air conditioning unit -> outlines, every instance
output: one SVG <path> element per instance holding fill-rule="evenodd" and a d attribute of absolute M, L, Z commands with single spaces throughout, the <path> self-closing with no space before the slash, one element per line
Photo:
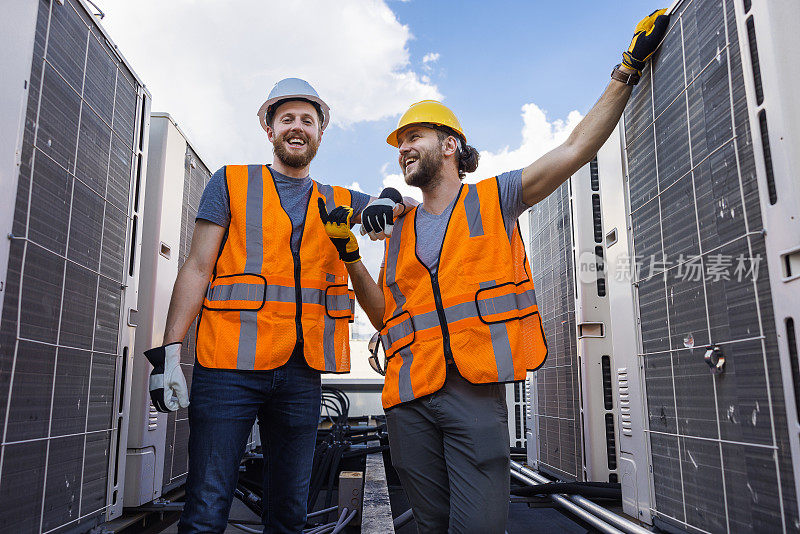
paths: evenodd
<path fill-rule="evenodd" d="M 548 354 L 544 363 L 530 378 L 528 440 L 529 464 L 565 480 L 583 480 L 583 433 L 580 414 L 580 377 L 578 367 L 575 316 L 575 293 L 576 285 L 573 262 L 572 215 L 570 205 L 570 185 L 567 181 L 553 193 L 529 210 L 531 251 L 529 256 L 539 310 L 548 347 Z"/>
<path fill-rule="evenodd" d="M 650 463 L 647 446 L 644 393 L 639 380 L 640 364 L 639 333 L 634 301 L 634 287 L 628 274 L 631 265 L 629 227 L 626 210 L 620 208 L 626 206 L 627 192 L 623 167 L 621 130 L 619 125 L 597 155 L 598 178 L 601 184 L 601 208 L 604 225 L 602 236 L 603 242 L 605 273 L 610 319 L 608 329 L 611 334 L 611 353 L 614 359 L 609 374 L 614 390 L 613 400 L 619 456 L 617 475 L 622 488 L 623 512 L 651 525 Z"/>
<path fill-rule="evenodd" d="M 530 378 L 529 426 L 531 434 L 528 440 L 529 462 L 540 470 L 564 480 L 617 482 L 618 457 L 613 380 L 614 356 L 611 345 L 610 319 L 603 245 L 603 225 L 597 159 L 582 168 L 555 192 L 530 209 L 531 261 L 539 308 L 548 345 L 548 356 L 543 366 Z"/>
<path fill-rule="evenodd" d="M 0 459 L 0 525 L 7 532 L 84 532 L 121 513 L 125 466 L 124 445 L 127 439 L 130 380 L 135 327 L 150 95 L 81 0 L 60 2 L 14 2 L 5 4 L 0 29 L 4 38 L 4 52 L 0 61 L 3 82 L 0 88 L 0 182 L 4 193 L 0 198 L 0 387 L 2 441 Z"/>
<path fill-rule="evenodd" d="M 162 344 L 167 313 L 173 287 L 178 271 L 188 256 L 197 211 L 202 193 L 212 175 L 174 120 L 166 113 L 152 113 L 151 118 L 145 221 L 143 232 L 139 303 L 139 332 L 136 340 L 131 397 L 131 420 L 128 441 L 128 471 L 125 495 L 125 506 L 134 507 L 148 502 L 185 481 L 188 470 L 188 408 L 166 414 L 157 412 L 150 401 L 148 383 L 151 366 L 142 355 L 145 350 Z M 189 385 L 194 364 L 195 320 L 182 345 L 181 365 Z"/>
<path fill-rule="evenodd" d="M 666 39 L 646 70 L 626 109 L 621 132 L 599 154 L 613 337 L 614 369 L 620 407 L 620 466 L 626 512 L 668 530 L 786 532 L 798 529 L 798 482 L 800 478 L 798 407 L 798 352 L 795 322 L 800 315 L 800 106 L 793 94 L 800 80 L 800 65 L 787 51 L 796 47 L 800 4 L 791 0 L 698 0 L 676 2 Z"/>
<path fill-rule="evenodd" d="M 527 448 L 527 423 L 526 419 L 527 395 L 527 386 L 528 380 L 506 384 L 506 401 L 508 413 L 508 426 L 510 447 Z"/>

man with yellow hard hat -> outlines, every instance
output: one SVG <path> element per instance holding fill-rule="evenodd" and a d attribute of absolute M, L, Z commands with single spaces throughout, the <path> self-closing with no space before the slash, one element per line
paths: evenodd
<path fill-rule="evenodd" d="M 386 141 L 399 149 L 399 162 L 407 184 L 421 188 L 423 202 L 394 221 L 393 229 L 380 223 L 389 217 L 369 222 L 369 231 L 389 233 L 383 264 L 377 285 L 358 259 L 346 264 L 359 300 L 378 332 L 387 357 L 385 369 L 373 358 L 373 367 L 386 374 L 382 400 L 386 414 L 392 458 L 421 533 L 462 532 L 503 533 L 507 519 L 509 496 L 509 445 L 504 382 L 519 381 L 542 364 L 548 352 L 517 218 L 532 205 L 544 199 L 594 156 L 616 126 L 643 67 L 666 33 L 669 18 L 662 9 L 643 19 L 603 95 L 564 142 L 524 169 L 509 172 L 472 184 L 461 183 L 464 175 L 477 169 L 478 152 L 470 145 L 456 116 L 441 103 L 428 100 L 410 106 Z M 329 212 L 320 203 L 320 212 L 327 233 L 340 250 L 358 250 L 349 226 L 352 210 L 344 205 Z M 397 198 L 394 193 L 385 191 L 381 198 Z"/>

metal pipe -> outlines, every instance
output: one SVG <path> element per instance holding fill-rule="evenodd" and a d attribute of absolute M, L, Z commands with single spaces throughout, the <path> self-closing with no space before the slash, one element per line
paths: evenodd
<path fill-rule="evenodd" d="M 585 510 L 600 518 L 607 523 L 615 527 L 628 534 L 652 534 L 652 531 L 624 518 L 581 496 L 571 495 L 565 497 L 570 501 Z M 511 465 L 512 469 L 530 478 L 537 484 L 542 484 L 552 482 L 552 481 L 519 463 L 512 460 Z"/>
<path fill-rule="evenodd" d="M 607 523 L 569 500 L 565 495 L 553 494 L 548 497 L 554 502 L 569 512 L 578 517 L 598 530 L 607 534 L 624 534 L 622 531 Z M 510 475 L 529 485 L 534 486 L 539 484 L 539 483 L 519 472 L 511 470 Z"/>

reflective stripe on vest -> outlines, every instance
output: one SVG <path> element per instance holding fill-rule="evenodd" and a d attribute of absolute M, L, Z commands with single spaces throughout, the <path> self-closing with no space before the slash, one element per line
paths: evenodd
<path fill-rule="evenodd" d="M 302 231 L 299 255 L 299 277 L 291 250 L 292 223 L 282 206 L 269 168 L 259 165 L 225 167 L 231 211 L 231 219 L 227 237 L 216 263 L 214 277 L 207 291 L 197 335 L 197 358 L 204 367 L 261 370 L 277 368 L 288 360 L 296 344 L 298 329 L 302 334 L 304 356 L 311 367 L 322 371 L 345 372 L 349 371 L 349 322 L 353 319 L 354 296 L 347 286 L 347 273 L 319 218 L 316 199 L 322 196 L 330 208 L 351 202 L 349 190 L 313 183 Z M 297 295 L 301 300 L 298 313 Z"/>
<path fill-rule="evenodd" d="M 445 364 L 446 336 L 455 362 L 461 374 L 472 383 L 503 382 L 524 379 L 527 370 L 539 367 L 546 356 L 546 347 L 530 272 L 518 226 L 508 236 L 500 207 L 497 179 L 493 178 L 476 184 L 463 185 L 448 223 L 436 273 L 429 272 L 416 255 L 416 237 L 425 228 L 417 228 L 416 209 L 397 221 L 385 252 L 383 288 L 386 305 L 381 340 L 387 354 L 388 362 L 383 398 L 385 408 L 434 392 L 443 385 L 446 372 Z M 433 294 L 439 292 L 439 305 Z M 445 328 L 440 321 L 442 315 L 446 323 Z"/>

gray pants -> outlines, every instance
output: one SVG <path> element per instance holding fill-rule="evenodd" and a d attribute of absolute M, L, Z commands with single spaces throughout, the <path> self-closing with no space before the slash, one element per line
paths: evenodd
<path fill-rule="evenodd" d="M 449 366 L 444 388 L 432 394 L 396 406 L 386 411 L 392 461 L 411 505 L 420 533 L 501 533 L 505 531 L 509 500 L 509 438 L 504 384 L 471 384 Z"/>

